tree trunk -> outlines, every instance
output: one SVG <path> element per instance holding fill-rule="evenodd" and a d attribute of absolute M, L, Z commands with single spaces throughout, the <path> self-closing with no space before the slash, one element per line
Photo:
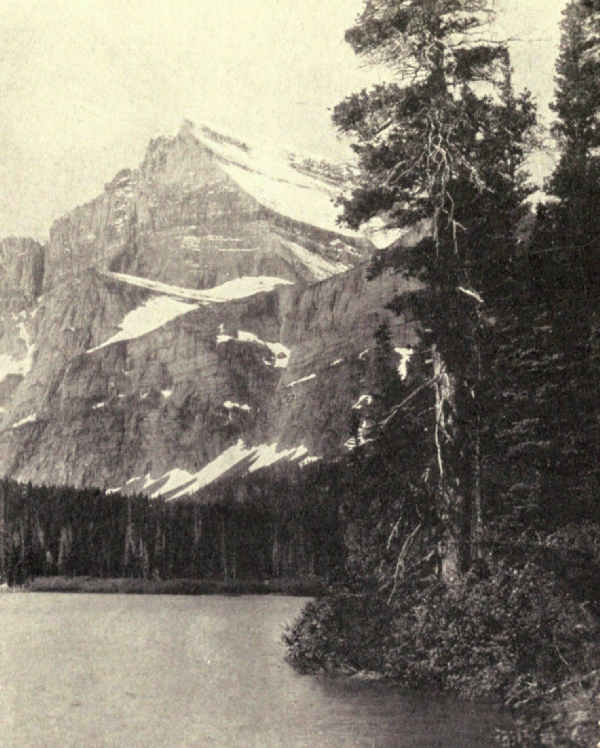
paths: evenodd
<path fill-rule="evenodd" d="M 271 559 L 272 567 L 272 572 L 274 577 L 279 577 L 281 574 L 281 553 L 279 535 L 279 528 L 275 527 L 273 538 Z"/>
<path fill-rule="evenodd" d="M 127 522 L 125 532 L 123 556 L 123 562 L 122 566 L 124 575 L 129 577 L 134 575 L 130 572 L 135 560 L 136 552 L 134 538 L 131 500 L 127 499 Z"/>
<path fill-rule="evenodd" d="M 439 483 L 438 491 L 440 515 L 444 528 L 441 553 L 442 563 L 442 577 L 449 584 L 455 583 L 469 568 L 471 564 L 472 520 L 473 507 L 470 474 L 472 467 L 468 458 L 470 450 L 461 409 L 466 394 L 464 381 L 449 370 L 438 348 L 434 345 L 432 353 L 435 387 L 435 413 L 436 419 L 434 431 Z"/>
<path fill-rule="evenodd" d="M 221 514 L 220 529 L 221 553 L 222 565 L 223 577 L 226 582 L 229 578 L 229 574 L 227 554 L 226 532 L 226 528 L 225 517 Z"/>
<path fill-rule="evenodd" d="M 471 393 L 473 414 L 471 429 L 471 447 L 472 506 L 471 547 L 471 561 L 480 560 L 482 555 L 483 511 L 481 484 L 481 428 L 480 393 L 482 377 L 481 350 L 478 339 L 476 345 L 475 357 L 474 387 Z"/>

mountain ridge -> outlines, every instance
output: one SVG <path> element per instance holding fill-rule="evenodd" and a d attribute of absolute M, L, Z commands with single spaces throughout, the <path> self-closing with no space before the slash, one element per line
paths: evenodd
<path fill-rule="evenodd" d="M 153 139 L 138 170 L 120 170 L 99 196 L 54 222 L 40 268 L 40 244 L 22 244 L 23 256 L 1 298 L 13 299 L 0 321 L 0 473 L 25 481 L 99 486 L 105 489 L 146 490 L 153 495 L 181 496 L 231 470 L 253 470 L 280 460 L 304 461 L 339 455 L 349 438 L 349 413 L 362 385 L 364 350 L 378 325 L 385 320 L 390 324 L 396 345 L 406 346 L 416 342 L 417 325 L 385 310 L 383 305 L 398 291 L 414 289 L 415 283 L 387 273 L 374 281 L 367 280 L 367 261 L 374 248 L 368 239 L 325 225 L 325 203 L 332 209 L 332 186 L 285 163 L 274 176 L 256 168 L 250 149 L 202 130 L 198 137 L 187 123 L 176 137 Z M 301 194 L 300 204 L 289 198 Z"/>

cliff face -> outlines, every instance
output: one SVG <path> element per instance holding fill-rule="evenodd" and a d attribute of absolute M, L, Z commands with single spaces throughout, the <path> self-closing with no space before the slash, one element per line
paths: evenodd
<path fill-rule="evenodd" d="M 152 141 L 140 169 L 120 172 L 99 197 L 54 223 L 47 249 L 25 239 L 0 243 L 0 259 L 7 269 L 0 292 L 6 303 L 0 345 L 0 474 L 34 482 L 94 485 L 178 498 L 230 471 L 251 471 L 280 460 L 304 461 L 340 453 L 349 437 L 349 413 L 360 391 L 365 358 L 377 325 L 388 318 L 396 345 L 405 347 L 415 340 L 415 327 L 382 309 L 393 293 L 413 286 L 393 275 L 367 282 L 364 261 L 373 247 L 363 238 L 336 232 L 330 196 L 340 187 L 289 163 L 275 173 L 254 160 L 246 147 L 204 129 L 197 139 L 187 127 L 175 138 Z"/>
<path fill-rule="evenodd" d="M 14 311 L 19 311 L 26 306 L 31 304 L 41 292 L 44 270 L 44 249 L 42 245 L 32 239 L 10 237 L 0 241 L 0 296 L 3 301 L 4 311 L 8 306 Z"/>
<path fill-rule="evenodd" d="M 32 344 L 28 313 L 40 293 L 43 280 L 44 266 L 44 247 L 34 240 L 11 237 L 0 241 L 0 422 L 6 410 L 6 406 L 20 381 L 31 369 Z"/>

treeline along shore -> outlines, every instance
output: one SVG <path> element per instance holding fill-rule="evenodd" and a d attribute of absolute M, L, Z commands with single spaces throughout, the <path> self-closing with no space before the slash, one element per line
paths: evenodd
<path fill-rule="evenodd" d="M 243 488 L 247 500 L 235 499 L 236 483 L 227 481 L 188 502 L 169 502 L 140 495 L 128 496 L 86 488 L 35 486 L 8 480 L 0 480 L 0 577 L 10 587 L 24 585 L 36 590 L 164 592 L 281 591 L 316 591 L 316 580 L 329 578 L 344 561 L 335 503 L 323 503 L 316 494 L 308 497 L 301 482 L 273 475 L 256 477 Z"/>

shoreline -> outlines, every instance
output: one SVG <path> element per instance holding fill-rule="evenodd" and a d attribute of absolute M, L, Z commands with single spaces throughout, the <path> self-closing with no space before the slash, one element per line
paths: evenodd
<path fill-rule="evenodd" d="M 259 595 L 276 594 L 313 597 L 325 592 L 325 584 L 319 579 L 283 578 L 259 580 L 251 579 L 226 580 L 212 579 L 177 578 L 164 580 L 131 578 L 103 578 L 84 576 L 67 577 L 61 576 L 37 577 L 24 584 L 11 587 L 3 587 L 4 593 L 31 592 L 42 592 L 122 594 L 165 594 L 188 595 L 225 594 L 255 594 Z"/>

